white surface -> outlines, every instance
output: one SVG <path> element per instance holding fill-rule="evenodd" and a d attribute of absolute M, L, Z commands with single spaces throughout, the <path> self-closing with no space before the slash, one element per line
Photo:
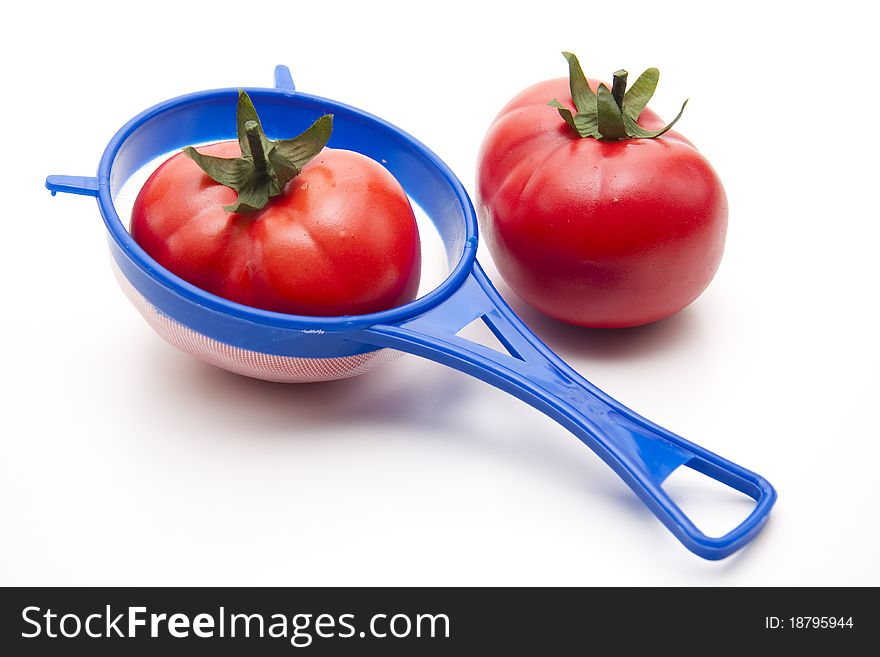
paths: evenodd
<path fill-rule="evenodd" d="M 876 38 L 860 3 L 823 5 L 631 3 L 628 12 L 581 3 L 513 4 L 334 3 L 332 12 L 318 3 L 280 3 L 257 35 L 276 38 L 248 47 L 238 8 L 219 1 L 200 11 L 180 2 L 100 11 L 69 3 L 20 5 L 15 10 L 16 27 L 0 43 L 3 65 L 4 183 L 0 396 L 3 401 L 0 476 L 0 584 L 880 584 L 878 490 L 880 361 L 876 339 L 878 264 L 876 85 L 871 84 Z M 411 356 L 361 379 L 313 386 L 281 386 L 243 379 L 193 362 L 156 338 L 115 286 L 94 200 L 46 193 L 42 182 L 48 173 L 92 175 L 106 141 L 123 121 L 154 102 L 189 91 L 222 86 L 271 84 L 274 64 L 288 63 L 301 90 L 347 101 L 391 120 L 436 149 L 472 191 L 476 150 L 492 116 L 511 95 L 535 81 L 565 74 L 561 49 L 573 49 L 594 76 L 657 65 L 664 75 L 653 107 L 668 118 L 687 95 L 691 97 L 680 128 L 709 157 L 725 183 L 731 206 L 729 243 L 718 278 L 692 308 L 658 325 L 614 333 L 562 327 L 523 309 L 526 322 L 592 381 L 648 417 L 769 478 L 781 495 L 768 528 L 745 552 L 716 564 L 689 554 L 588 449 L 527 405 L 466 376 Z M 722 496 L 710 524 L 744 509 Z"/>

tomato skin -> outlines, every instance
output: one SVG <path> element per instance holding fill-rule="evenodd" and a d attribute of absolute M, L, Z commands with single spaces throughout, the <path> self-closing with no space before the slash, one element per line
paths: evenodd
<path fill-rule="evenodd" d="M 501 276 L 519 296 L 546 315 L 577 325 L 606 328 L 630 327 L 657 321 L 683 309 L 701 294 L 716 273 L 725 243 L 728 212 L 726 193 L 710 164 L 687 139 L 672 131 L 657 139 L 634 139 L 614 142 L 578 137 L 547 102 L 554 98 L 574 109 L 566 77 L 539 83 L 519 94 L 502 109 L 484 138 L 478 160 L 477 207 L 481 229 Z M 639 116 L 639 124 L 648 129 L 658 129 L 665 124 L 648 108 Z M 595 91 L 598 82 L 589 81 Z"/>
<path fill-rule="evenodd" d="M 325 148 L 260 211 L 239 214 L 227 212 L 222 206 L 236 203 L 236 191 L 212 180 L 187 155 L 177 154 L 164 163 L 152 174 L 139 193 L 132 211 L 131 233 L 136 242 L 160 264 L 197 287 L 227 299 L 258 308 L 292 314 L 327 316 L 362 314 L 388 309 L 413 300 L 417 294 L 421 267 L 420 240 L 413 210 L 405 193 L 393 176 L 373 160 L 355 152 Z M 198 148 L 201 153 L 222 157 L 240 157 L 238 142 L 229 141 Z"/>

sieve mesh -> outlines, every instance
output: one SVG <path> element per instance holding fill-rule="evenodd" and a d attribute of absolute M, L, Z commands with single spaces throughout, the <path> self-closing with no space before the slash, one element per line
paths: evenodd
<path fill-rule="evenodd" d="M 165 340 L 182 351 L 204 362 L 238 374 L 268 381 L 286 383 L 304 383 L 344 379 L 368 372 L 399 357 L 403 352 L 389 349 L 381 349 L 357 355 L 329 358 L 305 358 L 267 354 L 237 347 L 220 342 L 191 329 L 160 313 L 125 277 L 111 257 L 112 267 L 116 278 L 124 293 L 152 328 Z"/>

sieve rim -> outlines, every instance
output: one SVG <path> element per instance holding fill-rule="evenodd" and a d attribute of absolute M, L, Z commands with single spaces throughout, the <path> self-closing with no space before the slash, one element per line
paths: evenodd
<path fill-rule="evenodd" d="M 476 259 L 478 232 L 476 214 L 469 196 L 457 176 L 436 154 L 416 138 L 389 122 L 353 106 L 310 94 L 276 88 L 244 88 L 253 97 L 270 96 L 312 105 L 321 111 L 346 115 L 359 121 L 367 121 L 389 133 L 391 138 L 400 141 L 435 168 L 452 190 L 460 206 L 465 235 L 461 256 L 447 277 L 436 287 L 422 297 L 388 310 L 367 314 L 324 317 L 281 313 L 244 305 L 210 293 L 186 281 L 161 265 L 137 244 L 119 217 L 111 195 L 110 176 L 113 163 L 123 144 L 144 124 L 158 115 L 184 105 L 214 101 L 226 97 L 237 98 L 240 87 L 201 91 L 174 97 L 144 110 L 121 127 L 110 140 L 102 155 L 97 174 L 97 200 L 104 223 L 111 237 L 124 254 L 143 272 L 161 286 L 191 302 L 235 318 L 278 328 L 330 332 L 358 330 L 377 325 L 398 323 L 422 314 L 442 303 L 458 290 L 468 278 Z"/>

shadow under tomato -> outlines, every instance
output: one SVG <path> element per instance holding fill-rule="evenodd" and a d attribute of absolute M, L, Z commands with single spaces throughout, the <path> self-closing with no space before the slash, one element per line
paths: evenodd
<path fill-rule="evenodd" d="M 510 395 L 455 370 L 408 355 L 376 371 L 350 379 L 308 384 L 284 384 L 267 382 L 227 372 L 187 356 L 154 338 L 151 347 L 143 352 L 142 368 L 162 371 L 161 376 L 150 376 L 141 391 L 141 404 L 153 414 L 162 414 L 167 423 L 195 427 L 201 435 L 221 439 L 261 442 L 279 440 L 308 441 L 346 439 L 345 427 L 351 427 L 353 436 L 359 426 L 388 427 L 388 441 L 441 440 L 466 454 L 470 452 L 519 467 L 524 466 L 568 489 L 578 490 L 593 498 L 607 495 L 617 483 L 604 464 L 562 427 Z M 485 420 L 474 424 L 472 404 L 491 405 L 501 419 L 488 431 Z M 634 497 L 623 505 L 647 513 Z M 530 413 L 542 418 L 536 423 L 519 421 Z"/>
<path fill-rule="evenodd" d="M 374 372 L 344 380 L 306 384 L 278 384 L 233 374 L 188 357 L 152 336 L 139 364 L 146 370 L 162 372 L 149 376 L 141 393 L 155 401 L 144 406 L 155 413 L 159 407 L 170 423 L 175 414 L 203 435 L 234 440 L 253 441 L 256 447 L 265 440 L 333 440 L 345 435 L 344 426 L 408 427 L 405 440 L 441 440 L 479 458 L 485 455 L 516 468 L 525 466 L 538 477 L 550 478 L 563 489 L 576 491 L 591 503 L 609 503 L 644 525 L 647 538 L 664 531 L 643 505 L 588 448 L 578 444 L 574 453 L 570 447 L 575 438 L 547 417 L 539 435 L 534 434 L 534 422 L 517 423 L 521 413 L 539 413 L 499 389 L 485 392 L 486 384 L 451 369 L 407 355 Z M 619 331 L 580 329 L 551 320 L 526 307 L 516 309 L 533 329 L 564 358 L 569 354 L 605 360 L 637 358 L 668 347 L 694 330 L 695 322 L 683 314 L 651 326 Z M 501 417 L 510 418 L 503 436 L 470 423 L 468 404 L 485 397 Z M 392 443 L 402 437 L 395 431 Z M 344 431 L 322 431 L 328 427 Z M 508 290 L 506 298 L 515 299 Z"/>
<path fill-rule="evenodd" d="M 186 394 L 206 413 L 223 413 L 233 425 L 240 423 L 251 427 L 255 436 L 275 435 L 288 429 L 301 435 L 304 429 L 314 429 L 337 425 L 377 422 L 384 424 L 400 423 L 460 430 L 453 409 L 463 393 L 462 387 L 448 376 L 424 377 L 417 381 L 410 369 L 393 362 L 375 371 L 351 378 L 331 381 L 293 384 L 268 382 L 232 373 L 175 353 L 181 386 L 181 394 Z"/>
<path fill-rule="evenodd" d="M 568 357 L 599 361 L 630 361 L 648 357 L 654 354 L 668 350 L 695 337 L 700 332 L 700 314 L 689 307 L 663 320 L 637 327 L 614 329 L 603 329 L 575 326 L 552 318 L 536 310 L 519 297 L 502 281 L 497 281 L 496 286 L 513 310 L 536 335 L 564 359 Z"/>

